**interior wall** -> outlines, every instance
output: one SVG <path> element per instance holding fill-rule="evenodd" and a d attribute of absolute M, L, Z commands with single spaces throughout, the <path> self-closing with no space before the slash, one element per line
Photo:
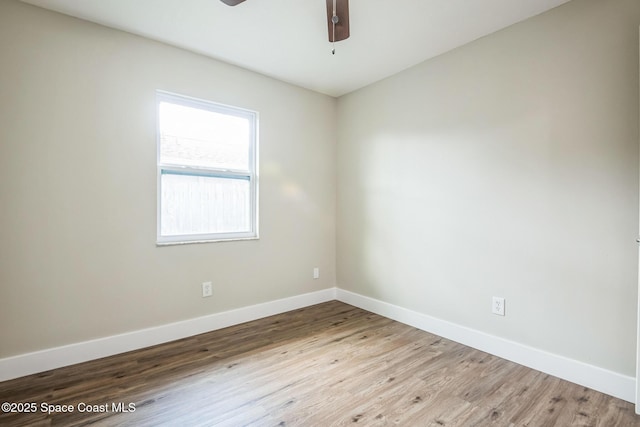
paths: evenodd
<path fill-rule="evenodd" d="M 13 1 L 0 1 L 0 313 L 0 358 L 159 325 L 328 288 L 335 286 L 335 99 L 270 79 L 264 76 L 156 42 Z M 155 91 L 159 89 L 258 111 L 260 122 L 260 240 L 156 247 L 156 122 Z M 214 296 L 201 298 L 202 281 L 213 281 Z M 320 279 L 312 280 L 313 267 L 320 267 Z"/>
<path fill-rule="evenodd" d="M 638 26 L 640 22 L 640 3 L 636 0 L 582 0 L 572 2 L 426 62 L 339 99 L 337 257 L 339 287 L 510 340 L 627 375 L 635 376 L 638 204 Z M 492 296 L 506 297 L 506 317 L 491 314 Z"/>

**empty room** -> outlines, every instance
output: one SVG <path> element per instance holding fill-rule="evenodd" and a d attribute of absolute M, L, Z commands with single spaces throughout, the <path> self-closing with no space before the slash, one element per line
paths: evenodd
<path fill-rule="evenodd" d="M 640 426 L 638 367 L 638 262 L 640 183 L 640 0 L 0 0 L 0 426 L 389 426 Z"/>

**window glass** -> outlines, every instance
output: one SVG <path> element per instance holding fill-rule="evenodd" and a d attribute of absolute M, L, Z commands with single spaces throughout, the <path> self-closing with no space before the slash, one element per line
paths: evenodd
<path fill-rule="evenodd" d="M 167 164 L 176 164 L 226 169 L 249 170 L 250 121 L 246 118 L 163 102 L 159 106 L 159 119 L 161 139 L 160 162 Z"/>
<path fill-rule="evenodd" d="M 165 244 L 257 238 L 258 231 L 256 165 L 257 161 L 257 113 L 242 109 L 158 91 L 158 231 L 157 244 Z"/>

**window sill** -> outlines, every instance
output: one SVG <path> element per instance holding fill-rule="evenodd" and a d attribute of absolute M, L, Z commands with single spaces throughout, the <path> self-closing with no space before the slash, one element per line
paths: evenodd
<path fill-rule="evenodd" d="M 212 239 L 199 240 L 183 241 L 156 242 L 156 247 L 173 246 L 188 245 L 193 244 L 216 243 L 225 242 L 244 241 L 259 240 L 259 235 L 254 237 L 242 237 L 234 238 Z"/>

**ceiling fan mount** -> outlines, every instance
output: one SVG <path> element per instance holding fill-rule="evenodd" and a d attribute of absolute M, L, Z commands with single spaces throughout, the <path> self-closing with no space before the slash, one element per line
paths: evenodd
<path fill-rule="evenodd" d="M 241 3 L 246 0 L 220 0 L 224 3 L 230 6 L 235 6 Z"/>
<path fill-rule="evenodd" d="M 329 42 L 333 43 L 347 39 L 350 35 L 349 26 L 349 0 L 326 0 L 327 16 L 327 25 Z M 245 1 L 246 0 L 220 0 L 228 6 L 235 6 Z"/>

